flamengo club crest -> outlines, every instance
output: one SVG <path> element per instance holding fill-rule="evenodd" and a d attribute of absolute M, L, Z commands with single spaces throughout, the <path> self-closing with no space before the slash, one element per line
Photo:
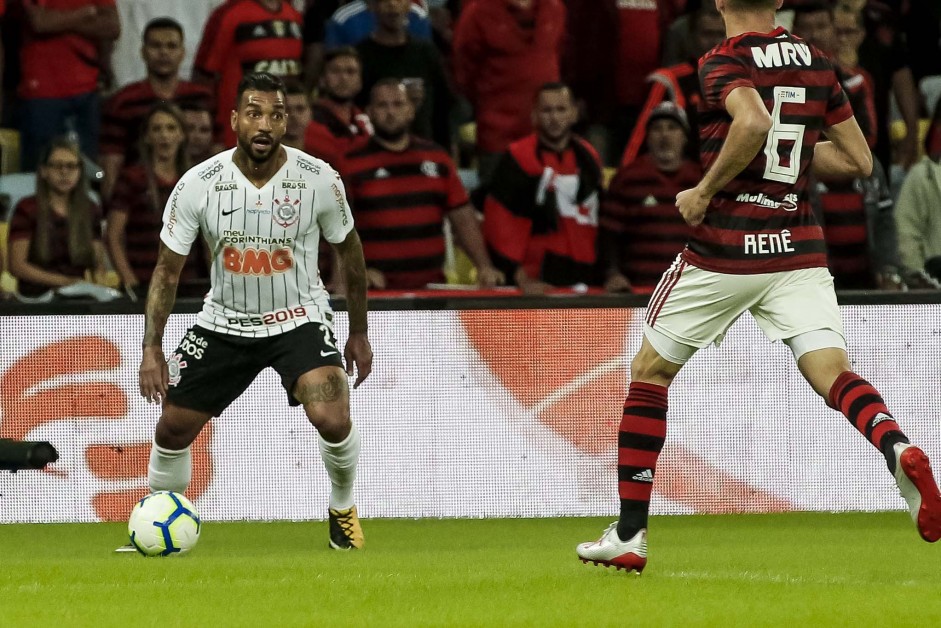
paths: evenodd
<path fill-rule="evenodd" d="M 291 200 L 289 196 L 285 195 L 281 201 L 276 203 L 273 209 L 272 216 L 273 220 L 282 227 L 288 227 L 296 223 L 299 218 L 299 211 L 298 207 L 300 200 Z"/>
<path fill-rule="evenodd" d="M 167 362 L 169 377 L 169 386 L 175 386 L 181 381 L 181 370 L 187 366 L 187 363 L 179 353 L 177 353 L 170 356 Z"/>

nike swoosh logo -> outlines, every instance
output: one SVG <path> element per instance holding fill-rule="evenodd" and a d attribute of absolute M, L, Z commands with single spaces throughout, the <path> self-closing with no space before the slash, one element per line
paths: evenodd
<path fill-rule="evenodd" d="M 241 210 L 243 208 L 235 208 L 237 209 L 232 209 L 228 211 L 224 210 L 221 211 L 222 216 L 227 216 Z"/>
<path fill-rule="evenodd" d="M 331 355 L 338 354 L 338 352 L 336 351 L 332 351 L 326 352 L 322 350 L 320 351 L 322 357 L 326 357 Z"/>

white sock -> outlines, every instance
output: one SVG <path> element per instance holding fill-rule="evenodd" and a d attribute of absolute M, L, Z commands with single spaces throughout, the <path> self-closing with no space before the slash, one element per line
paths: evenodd
<path fill-rule="evenodd" d="M 192 471 L 191 457 L 191 451 L 190 447 L 180 450 L 171 450 L 160 447 L 154 442 L 151 450 L 148 469 L 148 479 L 151 492 L 166 490 L 183 493 L 190 483 Z"/>
<path fill-rule="evenodd" d="M 354 506 L 353 487 L 360 450 L 360 435 L 354 423 L 349 434 L 342 442 L 332 443 L 325 441 L 322 437 L 318 438 L 319 448 L 328 476 L 331 482 L 331 491 L 329 499 L 329 507 L 338 510 L 344 510 Z"/>

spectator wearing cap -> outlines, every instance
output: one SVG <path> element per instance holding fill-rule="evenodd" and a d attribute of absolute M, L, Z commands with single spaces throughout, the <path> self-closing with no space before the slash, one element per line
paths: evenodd
<path fill-rule="evenodd" d="M 689 15 L 688 21 L 689 35 L 685 48 L 689 49 L 689 56 L 684 62 L 657 69 L 646 78 L 650 88 L 636 124 L 619 162 L 622 167 L 632 163 L 644 148 L 649 118 L 654 108 L 664 101 L 676 103 L 686 114 L 690 129 L 687 152 L 692 159 L 699 161 L 698 105 L 701 99 L 701 91 L 698 72 L 698 59 L 725 38 L 725 27 L 721 17 L 713 5 L 706 3 L 697 11 Z"/>
<path fill-rule="evenodd" d="M 699 163 L 687 156 L 686 149 L 689 131 L 688 121 L 684 110 L 673 102 L 665 101 L 653 107 L 646 119 L 645 153 L 640 154 L 632 163 L 620 167 L 610 185 L 600 214 L 600 254 L 605 276 L 605 289 L 610 292 L 650 292 L 657 284 L 662 274 L 686 245 L 691 229 L 676 209 L 675 200 L 678 193 L 699 183 L 702 173 Z"/>

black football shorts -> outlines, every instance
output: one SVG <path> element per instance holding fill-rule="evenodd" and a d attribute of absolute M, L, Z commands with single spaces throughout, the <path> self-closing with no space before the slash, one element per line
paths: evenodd
<path fill-rule="evenodd" d="M 238 336 L 214 332 L 194 324 L 186 333 L 178 347 L 168 358 L 170 383 L 167 400 L 172 405 L 208 413 L 217 416 L 245 391 L 263 369 L 270 366 L 279 374 L 291 406 L 301 405 L 292 394 L 293 387 L 302 374 L 322 366 L 344 366 L 331 328 L 324 324 L 309 322 L 287 332 L 263 338 Z"/>

